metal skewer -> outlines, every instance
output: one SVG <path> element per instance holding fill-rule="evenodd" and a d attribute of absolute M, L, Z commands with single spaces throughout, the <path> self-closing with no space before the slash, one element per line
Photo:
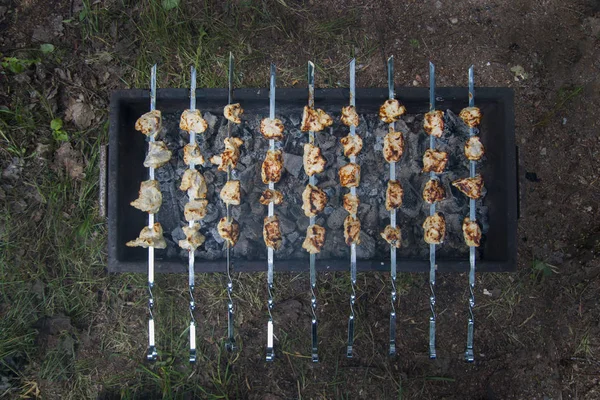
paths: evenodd
<path fill-rule="evenodd" d="M 226 270 L 228 281 L 227 287 L 228 303 L 228 339 L 226 344 L 226 348 L 228 351 L 232 351 L 236 350 L 236 347 L 234 335 L 234 310 L 232 294 L 233 288 L 233 282 L 231 276 L 230 246 L 227 240 L 226 251 Z M 228 82 L 228 104 L 232 104 L 233 98 L 233 78 L 234 56 L 230 51 L 229 59 Z M 230 209 L 229 204 L 226 204 L 226 212 L 227 222 L 231 223 Z M 228 120 L 227 131 L 228 138 L 231 137 L 231 130 L 232 122 Z M 227 171 L 227 181 L 231 180 L 231 168 L 228 164 Z"/>
<path fill-rule="evenodd" d="M 273 298 L 273 285 L 274 263 L 273 248 L 268 246 L 268 287 L 268 310 L 269 314 L 267 338 L 267 348 L 266 361 L 274 361 L 273 326 L 273 321 L 272 310 L 274 305 Z M 270 71 L 270 89 L 269 96 L 270 104 L 269 119 L 275 119 L 275 106 L 276 84 L 276 71 L 275 64 L 271 64 Z M 271 217 L 274 215 L 274 204 L 272 200 L 268 203 L 268 216 Z M 269 150 L 274 151 L 275 147 L 274 139 L 269 139 Z M 274 184 L 271 180 L 268 185 L 269 189 L 274 191 Z"/>
<path fill-rule="evenodd" d="M 188 278 L 189 298 L 190 296 L 189 305 L 190 318 L 189 335 L 190 350 L 189 361 L 191 363 L 196 363 L 196 321 L 193 313 L 195 309 L 194 291 L 195 283 L 195 271 L 194 267 L 195 261 L 195 255 L 193 250 L 188 251 Z M 196 69 L 192 65 L 191 70 L 190 101 L 190 109 L 195 111 L 196 105 Z M 196 133 L 190 130 L 190 136 L 189 143 L 193 146 L 196 142 Z M 195 169 L 195 165 L 192 160 L 189 165 L 189 169 Z M 195 221 L 189 221 L 189 227 L 193 227 L 195 222 Z"/>
<path fill-rule="evenodd" d="M 157 352 L 155 344 L 155 328 L 153 312 L 154 304 L 154 297 L 151 289 L 154 287 L 154 246 L 148 246 L 148 285 L 149 299 L 148 303 L 149 321 L 148 330 L 149 328 L 149 344 L 147 352 L 147 359 L 153 361 L 157 359 Z M 156 109 L 156 85 L 157 65 L 155 64 L 151 70 L 150 110 L 153 111 Z M 150 212 L 148 222 L 148 227 L 153 230 L 155 216 Z M 150 167 L 149 170 L 149 176 L 150 180 L 155 180 L 155 173 L 154 168 Z M 150 135 L 149 139 L 150 143 L 155 141 L 153 135 Z"/>
<path fill-rule="evenodd" d="M 468 327 L 467 344 L 465 354 L 465 360 L 468 362 L 474 362 L 473 342 L 474 330 L 474 318 L 473 309 L 475 305 L 474 287 L 475 285 L 475 268 L 476 256 L 475 252 L 476 248 L 474 246 L 470 246 L 469 253 L 470 257 L 469 286 L 469 312 Z M 468 73 L 469 85 L 469 107 L 474 107 L 474 83 L 473 64 L 469 69 Z M 469 203 L 470 213 L 469 217 L 471 221 L 476 222 L 476 208 L 475 199 L 470 198 Z M 471 160 L 469 164 L 470 176 L 471 178 L 475 177 L 476 169 L 476 162 Z M 469 127 L 469 136 L 471 137 L 477 134 L 476 128 Z"/>
<path fill-rule="evenodd" d="M 429 275 L 430 297 L 430 309 L 431 313 L 430 317 L 429 342 L 429 356 L 432 360 L 436 358 L 435 334 L 436 326 L 435 301 L 436 301 L 435 292 L 436 266 L 436 244 L 430 244 L 430 271 Z M 430 86 L 430 91 L 429 95 L 430 99 L 430 111 L 435 111 L 435 68 L 434 64 L 430 62 L 429 64 Z M 435 137 L 430 134 L 430 149 L 435 150 Z M 430 216 L 434 215 L 436 211 L 436 206 L 435 202 L 430 205 Z M 430 179 L 436 179 L 436 175 L 434 172 L 430 172 Z"/>
<path fill-rule="evenodd" d="M 352 293 L 350 297 L 350 306 L 351 314 L 348 321 L 348 334 L 347 355 L 348 359 L 353 357 L 354 330 L 355 316 L 354 306 L 356 297 L 356 276 L 357 272 L 356 257 L 356 245 L 353 241 L 351 245 L 351 254 L 350 269 Z M 355 91 L 355 59 L 352 59 L 350 63 L 350 106 L 356 106 Z M 350 136 L 356 136 L 356 126 L 352 125 L 350 127 Z M 356 188 L 351 186 L 350 191 L 351 195 L 356 196 Z M 356 163 L 356 156 L 353 155 L 349 157 L 351 163 Z M 356 219 L 356 213 L 351 215 Z"/>
<path fill-rule="evenodd" d="M 318 323 L 316 313 L 317 303 L 315 291 L 316 287 L 316 274 L 315 263 L 316 255 L 312 253 L 309 255 L 310 265 L 310 281 L 311 303 L 311 308 L 312 318 L 311 322 L 312 334 L 312 362 L 316 363 L 319 361 L 318 354 L 318 342 L 317 329 Z M 314 85 L 315 77 L 314 64 L 310 60 L 308 63 L 308 81 L 309 95 L 308 104 L 310 108 L 314 108 Z M 315 135 L 313 131 L 309 131 L 309 143 L 314 144 L 315 142 Z M 317 183 L 314 175 L 309 176 L 309 184 L 314 185 Z M 312 226 L 315 224 L 315 216 L 309 218 L 309 225 Z"/>
<path fill-rule="evenodd" d="M 397 300 L 397 294 L 396 283 L 397 273 L 396 246 L 392 245 L 390 247 L 390 261 L 391 283 L 391 300 L 390 323 L 389 334 L 390 332 L 389 349 L 389 355 L 392 356 L 396 354 L 396 313 L 395 304 Z M 394 57 L 390 56 L 387 63 L 388 85 L 388 97 L 391 101 L 395 98 L 394 81 Z M 396 180 L 395 162 L 389 162 L 389 180 Z M 390 212 L 390 224 L 392 228 L 396 228 L 396 210 L 392 209 Z M 395 129 L 395 123 L 393 122 L 388 125 L 393 129 Z"/>

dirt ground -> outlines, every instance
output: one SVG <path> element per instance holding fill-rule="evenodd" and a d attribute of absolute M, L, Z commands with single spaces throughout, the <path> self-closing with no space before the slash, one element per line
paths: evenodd
<path fill-rule="evenodd" d="M 257 399 L 320 398 L 474 399 L 600 399 L 600 259 L 600 132 L 595 112 L 600 106 L 600 1 L 581 0 L 379 1 L 325 0 L 206 1 L 202 5 L 181 1 L 0 1 L 0 143 L 0 203 L 2 207 L 0 233 L 0 395 L 9 398 L 239 398 Z M 241 350 L 232 356 L 222 349 L 226 329 L 224 276 L 203 276 L 198 286 L 199 361 L 194 367 L 187 364 L 186 280 L 179 275 L 157 277 L 160 361 L 149 365 L 144 359 L 146 339 L 145 277 L 126 274 L 115 277 L 104 272 L 106 233 L 103 220 L 97 216 L 98 147 L 107 142 L 108 100 L 112 89 L 144 87 L 151 62 L 160 62 L 162 87 L 184 87 L 190 62 L 198 63 L 202 86 L 225 86 L 225 56 L 231 49 L 239 57 L 240 87 L 266 86 L 269 61 L 278 63 L 283 86 L 305 86 L 305 63 L 310 59 L 319 64 L 318 87 L 337 87 L 347 81 L 346 62 L 354 55 L 358 62 L 357 82 L 360 87 L 385 87 L 385 58 L 396 57 L 396 83 L 401 86 L 427 86 L 427 61 L 437 64 L 438 86 L 466 86 L 466 69 L 473 63 L 478 86 L 514 88 L 516 132 L 520 163 L 521 214 L 518 231 L 518 268 L 515 274 L 478 274 L 476 288 L 475 363 L 465 363 L 467 275 L 438 274 L 438 359 L 427 357 L 428 284 L 425 275 L 403 273 L 400 284 L 397 357 L 387 357 L 388 275 L 359 273 L 356 358 L 345 358 L 349 287 L 347 273 L 319 274 L 321 363 L 310 364 L 308 280 L 306 274 L 278 276 L 275 312 L 278 355 L 273 365 L 264 361 L 266 299 L 264 274 L 235 276 L 238 332 Z M 59 117 L 65 127 L 49 124 Z"/>

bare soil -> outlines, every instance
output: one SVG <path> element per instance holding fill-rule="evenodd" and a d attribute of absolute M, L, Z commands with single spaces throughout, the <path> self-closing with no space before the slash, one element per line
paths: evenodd
<path fill-rule="evenodd" d="M 385 87 L 385 59 L 392 54 L 396 57 L 396 84 L 403 86 L 427 86 L 427 61 L 437 64 L 438 86 L 466 86 L 467 67 L 475 65 L 477 86 L 514 87 L 516 130 L 520 161 L 521 214 L 518 231 L 519 261 L 517 273 L 477 275 L 476 291 L 475 364 L 462 361 L 466 337 L 467 275 L 439 274 L 437 289 L 438 327 L 438 359 L 427 359 L 428 284 L 425 276 L 412 274 L 402 276 L 398 312 L 398 356 L 387 357 L 389 299 L 387 274 L 360 274 L 355 359 L 344 358 L 349 289 L 346 274 L 319 275 L 319 309 L 322 357 L 320 364 L 312 365 L 308 357 L 310 333 L 308 282 L 306 276 L 279 276 L 275 312 L 278 353 L 274 365 L 264 362 L 266 295 L 263 282 L 243 274 L 235 277 L 240 356 L 221 354 L 218 344 L 226 329 L 224 297 L 219 288 L 225 280 L 207 276 L 206 290 L 198 289 L 201 359 L 196 367 L 187 367 L 185 324 L 168 328 L 183 338 L 180 346 L 156 365 L 144 364 L 145 316 L 143 286 L 118 293 L 122 313 L 106 305 L 111 293 L 98 291 L 98 310 L 108 310 L 83 323 L 64 328 L 77 338 L 74 354 L 76 362 L 90 365 L 88 397 L 119 398 L 128 386 L 137 387 L 133 397 L 209 398 L 208 392 L 231 398 L 267 399 L 300 398 L 545 399 L 600 399 L 600 311 L 600 262 L 597 255 L 600 248 L 600 129 L 596 111 L 600 106 L 600 1 L 517 1 L 504 0 L 462 1 L 289 1 L 260 1 L 260 7 L 277 9 L 287 26 L 247 34 L 248 51 L 253 54 L 242 67 L 246 74 L 241 83 L 267 81 L 267 63 L 276 62 L 287 85 L 303 86 L 304 67 L 310 58 L 324 69 L 318 77 L 319 86 L 335 86 L 347 81 L 345 64 L 354 51 L 359 63 L 358 86 Z M 120 20 L 108 34 L 84 40 L 74 23 L 53 24 L 57 18 L 77 20 L 81 6 L 77 1 L 0 1 L 0 53 L 13 57 L 41 43 L 53 42 L 60 56 L 49 65 L 39 65 L 24 74 L 0 74 L 0 103 L 12 108 L 21 82 L 46 94 L 51 80 L 59 92 L 49 102 L 56 115 L 63 115 L 73 98 L 81 98 L 95 110 L 94 127 L 106 122 L 110 90 L 125 87 L 135 52 L 135 29 Z M 39 359 L 30 358 L 25 365 L 15 365 L 23 382 L 36 381 L 44 398 L 63 398 L 75 383 L 40 379 L 39 368 L 51 342 L 40 340 Z M 181 323 L 160 318 L 160 310 L 185 309 L 185 278 L 175 287 L 163 291 L 157 324 Z M 134 373 L 145 367 L 165 379 L 166 370 L 187 377 L 188 386 L 169 388 Z M 325 31 L 328 35 L 324 41 L 311 32 L 312 22 L 336 21 L 352 15 L 352 25 Z M 105 351 L 106 345 L 116 339 L 114 325 L 118 318 L 128 339 L 119 350 Z M 11 185 L 4 201 L 15 200 L 25 189 Z M 3 172 L 10 166 L 11 159 L 3 150 L 1 159 Z M 177 277 L 158 277 L 158 286 L 174 283 Z M 36 148 L 36 138 L 22 138 L 30 151 Z M 7 313 L 8 300 L 1 300 L 0 317 Z M 111 1 L 101 6 L 113 10 L 121 6 Z M 130 16 L 135 7 L 124 7 L 122 12 Z M 228 366 L 226 377 L 214 375 Z M 161 337 L 163 348 L 172 339 Z M 112 61 L 99 61 L 109 53 Z M 208 2 L 210 7 L 229 7 Z M 308 9 L 306 15 L 293 10 Z"/>

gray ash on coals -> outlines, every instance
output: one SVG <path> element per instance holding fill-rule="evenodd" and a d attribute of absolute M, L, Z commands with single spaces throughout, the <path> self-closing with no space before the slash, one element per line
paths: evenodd
<path fill-rule="evenodd" d="M 357 191 L 361 203 L 358 209 L 358 216 L 362 222 L 361 244 L 357 246 L 357 258 L 362 259 L 389 259 L 389 246 L 379 234 L 391 222 L 384 204 L 390 167 L 382 155 L 383 141 L 389 127 L 374 115 L 361 115 L 361 121 L 356 131 L 364 141 L 362 152 L 357 156 L 357 162 L 361 167 L 361 181 Z M 259 128 L 263 115 L 244 115 L 243 124 L 232 126 L 232 135 L 243 139 L 240 160 L 231 178 L 241 180 L 242 204 L 230 208 L 232 216 L 240 223 L 241 231 L 239 240 L 233 249 L 233 257 L 239 259 L 266 259 L 267 250 L 262 237 L 263 220 L 267 213 L 267 207 L 259 203 L 260 194 L 268 187 L 261 181 L 261 165 L 268 147 L 268 141 L 261 136 Z M 396 175 L 405 190 L 403 204 L 397 213 L 397 222 L 402 231 L 403 243 L 398 252 L 398 258 L 428 259 L 429 247 L 423 240 L 422 223 L 429 214 L 429 205 L 422 200 L 422 190 L 429 177 L 429 173 L 422 173 L 422 157 L 429 144 L 429 138 L 422 129 L 423 114 L 406 115 L 396 123 L 396 129 L 403 132 L 406 145 L 401 161 L 396 165 Z M 300 131 L 302 109 L 285 116 L 277 115 L 285 125 L 285 139 L 275 145 L 284 151 L 284 173 L 281 181 L 275 184 L 275 188 L 284 194 L 284 204 L 275 207 L 275 214 L 279 216 L 283 240 L 281 248 L 275 252 L 276 259 L 305 259 L 307 254 L 302 245 L 309 222 L 302 209 L 301 195 L 308 181 L 302 164 L 303 145 L 308 141 L 308 135 Z M 448 197 L 437 204 L 437 210 L 446 216 L 447 231 L 444 243 L 438 247 L 439 258 L 465 257 L 469 254 L 462 235 L 462 221 L 469 213 L 469 199 L 450 184 L 454 180 L 468 176 L 468 160 L 464 157 L 463 146 L 468 137 L 468 129 L 451 110 L 445 113 L 446 129 L 442 138 L 436 141 L 436 148 L 449 154 L 447 170 L 440 177 Z M 327 229 L 325 246 L 316 258 L 349 258 L 349 247 L 344 243 L 343 222 L 348 213 L 342 207 L 343 195 L 349 191 L 339 185 L 338 169 L 347 163 L 339 139 L 347 135 L 350 129 L 339 121 L 339 110 L 325 108 L 335 121 L 332 128 L 316 134 L 316 141 L 327 161 L 326 170 L 317 176 L 317 184 L 327 193 L 329 200 L 324 212 L 316 216 L 316 223 Z M 170 258 L 187 259 L 187 251 L 180 249 L 177 242 L 185 237 L 181 227 L 187 224 L 182 213 L 189 198 L 178 188 L 187 165 L 183 161 L 183 148 L 189 141 L 189 134 L 179 129 L 179 113 L 163 114 L 164 135 L 162 139 L 173 152 L 171 162 L 155 171 L 163 196 L 163 203 L 156 217 L 164 228 L 167 250 L 160 252 Z M 224 117 L 204 113 L 210 129 L 196 137 L 207 162 L 199 169 L 205 177 L 208 187 L 208 214 L 201 223 L 201 231 L 207 241 L 194 253 L 198 259 L 213 260 L 225 258 L 225 245 L 216 228 L 219 219 L 227 214 L 218 194 L 226 181 L 226 173 L 220 171 L 208 161 L 211 156 L 222 152 L 224 148 L 223 140 L 227 137 L 227 121 Z M 477 202 L 477 218 L 485 235 L 488 229 L 485 197 Z"/>

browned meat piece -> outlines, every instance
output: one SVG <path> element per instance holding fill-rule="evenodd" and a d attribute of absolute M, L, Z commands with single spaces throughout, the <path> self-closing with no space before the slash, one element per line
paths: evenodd
<path fill-rule="evenodd" d="M 239 224 L 235 219 L 231 218 L 229 222 L 227 221 L 227 217 L 222 217 L 219 222 L 217 228 L 219 234 L 229 245 L 231 247 L 235 246 L 239 238 L 240 230 Z"/>
<path fill-rule="evenodd" d="M 241 123 L 241 119 L 240 116 L 245 112 L 239 103 L 235 103 L 237 104 L 230 104 L 224 107 L 224 114 L 225 118 L 234 123 L 239 124 Z"/>
<path fill-rule="evenodd" d="M 424 234 L 424 239 L 426 243 L 431 244 L 439 244 L 443 242 L 445 236 L 446 228 L 445 223 L 445 219 L 443 215 L 439 213 L 435 213 L 434 215 L 427 217 L 423 224 Z"/>
<path fill-rule="evenodd" d="M 143 164 L 147 168 L 159 168 L 166 164 L 170 160 L 172 153 L 167 147 L 165 143 L 161 141 L 157 141 L 153 142 L 149 142 L 149 149 Z"/>
<path fill-rule="evenodd" d="M 263 183 L 267 184 L 270 182 L 277 183 L 281 178 L 283 167 L 283 156 L 281 150 L 268 150 L 264 161 L 262 164 L 261 175 Z"/>
<path fill-rule="evenodd" d="M 476 107 L 468 107 L 461 110 L 459 116 L 469 127 L 473 128 L 479 125 L 481 120 L 482 115 L 480 109 Z"/>
<path fill-rule="evenodd" d="M 208 127 L 207 123 L 202 117 L 200 110 L 192 110 L 188 109 L 183 112 L 180 119 L 180 129 L 189 132 L 199 133 L 203 133 Z"/>
<path fill-rule="evenodd" d="M 220 197 L 222 201 L 226 204 L 233 205 L 240 205 L 241 199 L 240 184 L 240 180 L 230 180 L 225 183 L 220 193 Z"/>
<path fill-rule="evenodd" d="M 306 250 L 311 254 L 315 254 L 320 252 L 324 244 L 325 240 L 325 234 L 326 230 L 322 226 L 316 225 L 312 225 L 307 228 L 307 234 L 302 246 Z"/>
<path fill-rule="evenodd" d="M 436 150 L 427 149 L 424 154 L 423 159 L 423 172 L 430 172 L 441 173 L 445 170 L 448 159 L 448 153 Z"/>
<path fill-rule="evenodd" d="M 430 179 L 426 184 L 423 191 L 423 200 L 430 204 L 440 201 L 444 199 L 446 195 L 444 187 L 438 179 Z"/>
<path fill-rule="evenodd" d="M 354 243 L 354 244 L 359 245 L 360 243 L 360 236 L 361 224 L 359 219 L 352 216 L 353 215 L 348 215 L 344 221 L 344 235 L 346 244 L 349 246 Z"/>
<path fill-rule="evenodd" d="M 317 187 L 309 184 L 306 187 L 302 195 L 303 204 L 302 208 L 304 211 L 305 215 L 309 217 L 314 216 L 323 211 L 327 203 L 327 196 L 324 191 Z"/>
<path fill-rule="evenodd" d="M 273 205 L 279 205 L 283 203 L 283 195 L 280 191 L 268 189 L 266 189 L 262 194 L 259 200 L 260 203 L 264 205 L 268 205 L 271 201 L 275 204 Z"/>
<path fill-rule="evenodd" d="M 280 230 L 280 225 L 279 220 L 277 216 L 273 216 L 264 218 L 263 232 L 263 236 L 266 246 L 272 248 L 276 250 L 279 249 L 282 243 L 282 236 Z"/>
<path fill-rule="evenodd" d="M 355 126 L 355 127 L 359 125 L 359 117 L 356 111 L 355 106 L 346 106 L 342 108 L 341 122 L 346 125 L 349 126 Z"/>
<path fill-rule="evenodd" d="M 135 129 L 140 132 L 149 137 L 151 136 L 154 137 L 159 133 L 162 127 L 162 120 L 161 111 L 157 110 L 153 110 L 144 114 L 136 121 L 135 125 Z"/>
<path fill-rule="evenodd" d="M 304 108 L 301 129 L 301 131 L 308 132 L 306 131 L 319 132 L 333 124 L 333 119 L 321 109 L 315 109 L 305 106 Z"/>
<path fill-rule="evenodd" d="M 343 207 L 348 213 L 352 215 L 356 215 L 357 214 L 357 210 L 360 203 L 358 196 L 348 193 L 344 195 L 343 200 Z"/>
<path fill-rule="evenodd" d="M 187 191 L 188 196 L 190 200 L 195 199 L 205 199 L 207 192 L 207 188 L 205 180 L 202 174 L 198 170 L 187 169 L 184 173 L 180 186 L 180 190 Z"/>
<path fill-rule="evenodd" d="M 477 161 L 481 159 L 485 153 L 485 149 L 478 136 L 473 136 L 469 138 L 464 147 L 464 151 L 465 155 L 468 159 L 473 161 Z"/>
<path fill-rule="evenodd" d="M 199 144 L 188 144 L 184 146 L 184 154 L 183 159 L 185 164 L 189 166 L 192 162 L 195 165 L 203 165 L 205 161 L 203 156 L 198 145 Z"/>
<path fill-rule="evenodd" d="M 341 186 L 350 188 L 353 187 L 358 187 L 360 183 L 360 166 L 355 163 L 349 163 L 344 166 L 340 168 L 338 172 Z"/>
<path fill-rule="evenodd" d="M 452 185 L 458 189 L 470 198 L 474 199 L 478 199 L 481 197 L 484 185 L 482 176 L 479 174 L 472 178 L 465 178 L 457 180 L 452 182 Z"/>
<path fill-rule="evenodd" d="M 390 211 L 397 208 L 401 207 L 403 199 L 403 189 L 399 181 L 395 180 L 389 180 L 387 185 L 385 205 L 387 210 Z"/>
<path fill-rule="evenodd" d="M 462 229 L 463 231 L 463 235 L 465 242 L 469 247 L 473 246 L 478 248 L 480 245 L 482 234 L 481 230 L 479 226 L 476 221 L 472 221 L 467 216 L 463 221 Z"/>
<path fill-rule="evenodd" d="M 442 136 L 444 129 L 444 113 L 440 110 L 434 110 L 436 111 L 431 111 L 425 114 L 424 119 L 424 129 L 428 135 L 433 136 L 439 138 Z"/>
<path fill-rule="evenodd" d="M 318 147 L 308 143 L 304 145 L 303 162 L 304 168 L 306 175 L 311 176 L 315 174 L 321 173 L 324 171 L 326 162 L 324 158 L 321 154 L 321 149 Z"/>
<path fill-rule="evenodd" d="M 162 196 L 159 185 L 158 181 L 154 180 L 148 180 L 142 182 L 140 187 L 138 200 L 137 199 L 130 203 L 134 207 L 142 211 L 147 212 L 153 214 L 157 213 L 162 203 Z"/>
<path fill-rule="evenodd" d="M 379 117 L 383 122 L 387 123 L 391 123 L 397 121 L 402 115 L 406 113 L 406 108 L 402 105 L 401 105 L 399 101 L 395 99 L 388 99 L 380 108 L 379 113 Z"/>
<path fill-rule="evenodd" d="M 189 222 L 190 221 L 197 221 L 201 220 L 205 217 L 207 213 L 207 209 L 208 201 L 206 200 L 191 200 L 185 204 L 184 211 L 185 220 Z"/>
<path fill-rule="evenodd" d="M 210 161 L 218 166 L 218 170 L 226 172 L 228 166 L 234 169 L 237 165 L 238 159 L 239 161 L 240 152 L 239 148 L 243 143 L 242 139 L 234 137 L 230 138 L 225 138 L 224 140 L 225 148 L 222 154 L 211 157 Z"/>
<path fill-rule="evenodd" d="M 145 226 L 140 233 L 139 237 L 134 240 L 127 242 L 125 246 L 132 247 L 141 247 L 145 248 L 152 247 L 159 249 L 166 249 L 166 241 L 164 240 L 162 227 L 159 223 L 155 223 L 152 228 Z"/>
<path fill-rule="evenodd" d="M 280 119 L 276 119 L 264 118 L 261 122 L 260 130 L 262 134 L 266 139 L 283 140 L 284 126 Z"/>
<path fill-rule="evenodd" d="M 392 246 L 397 247 L 395 248 L 400 248 L 402 244 L 402 236 L 401 231 L 399 227 L 394 228 L 390 225 L 387 225 L 381 233 L 381 237 L 385 240 Z"/>
<path fill-rule="evenodd" d="M 390 125 L 388 134 L 384 138 L 384 142 L 383 151 L 384 159 L 389 163 L 394 162 L 398 162 L 403 154 L 404 148 L 404 140 L 402 132 L 396 131 Z"/>
<path fill-rule="evenodd" d="M 344 156 L 348 157 L 355 156 L 359 154 L 363 146 L 363 140 L 358 134 L 352 135 L 350 134 L 340 139 L 340 141 L 343 147 Z"/>
<path fill-rule="evenodd" d="M 179 245 L 182 249 L 190 251 L 194 251 L 205 242 L 205 237 L 199 231 L 200 225 L 196 223 L 192 227 L 188 226 L 181 227 L 187 239 L 179 240 Z"/>

